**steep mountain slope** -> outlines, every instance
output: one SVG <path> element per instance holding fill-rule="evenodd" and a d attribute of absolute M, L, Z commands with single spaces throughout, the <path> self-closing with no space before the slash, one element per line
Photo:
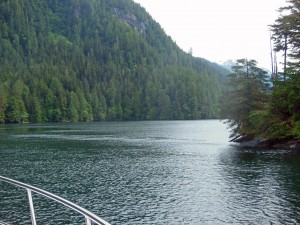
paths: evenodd
<path fill-rule="evenodd" d="M 187 119 L 214 118 L 218 116 L 218 103 L 220 95 L 220 85 L 226 70 L 201 58 L 195 58 L 183 52 L 150 16 L 144 9 L 130 0 L 30 0 L 26 1 L 8 0 L 2 0 L 0 6 L 0 122 L 24 122 L 75 121 L 168 119 Z"/>

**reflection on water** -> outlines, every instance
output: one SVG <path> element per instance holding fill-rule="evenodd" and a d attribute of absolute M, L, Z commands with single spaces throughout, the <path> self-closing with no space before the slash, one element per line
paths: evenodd
<path fill-rule="evenodd" d="M 298 154 L 287 150 L 254 150 L 240 149 L 228 143 L 228 133 L 224 124 L 218 121 L 210 120 L 208 121 L 169 121 L 65 124 L 27 125 L 18 125 L 0 126 L 0 174 L 43 188 L 87 208 L 112 224 L 276 224 L 300 223 L 300 158 Z M 0 220 L 9 221 L 15 224 L 30 224 L 26 195 L 22 190 L 0 183 Z M 48 200 L 34 195 L 34 201 L 37 208 L 38 221 L 42 224 L 82 224 L 84 220 L 76 214 Z"/>

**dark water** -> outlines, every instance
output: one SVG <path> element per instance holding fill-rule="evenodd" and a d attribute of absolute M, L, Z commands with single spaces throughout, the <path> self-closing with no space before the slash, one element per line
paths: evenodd
<path fill-rule="evenodd" d="M 298 153 L 286 150 L 254 150 L 240 149 L 228 143 L 228 133 L 224 124 L 216 120 L 208 121 L 172 121 L 62 124 L 0 126 L 0 174 L 44 189 L 72 201 L 88 209 L 112 224 L 264 224 L 292 224 L 300 223 L 300 157 Z M 25 191 L 0 182 L 0 221 L 6 221 L 12 224 L 30 224 L 28 204 Z M 84 220 L 77 214 L 44 198 L 34 195 L 34 203 L 36 207 L 37 220 L 39 224 L 83 224 Z"/>

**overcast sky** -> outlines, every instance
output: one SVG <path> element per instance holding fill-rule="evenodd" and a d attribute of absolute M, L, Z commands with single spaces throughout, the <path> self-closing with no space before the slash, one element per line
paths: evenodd
<path fill-rule="evenodd" d="M 134 0 L 146 9 L 150 14 L 162 27 L 165 31 L 183 50 L 187 51 L 192 48 L 194 56 L 202 57 L 214 62 L 225 61 L 229 59 L 235 60 L 242 58 L 254 59 L 258 61 L 260 67 L 270 68 L 270 46 L 269 39 L 270 35 L 268 25 L 272 24 L 279 15 L 277 11 L 278 8 L 286 5 L 285 0 Z"/>

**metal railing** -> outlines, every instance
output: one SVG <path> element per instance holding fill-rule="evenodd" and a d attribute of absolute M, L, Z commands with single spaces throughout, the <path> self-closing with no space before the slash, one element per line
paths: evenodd
<path fill-rule="evenodd" d="M 93 223 L 95 223 L 99 225 L 110 225 L 110 224 L 94 214 L 83 208 L 69 201 L 51 193 L 35 187 L 21 182 L 16 181 L 12 179 L 1 176 L 0 177 L 0 181 L 2 181 L 13 185 L 19 187 L 26 189 L 27 193 L 30 210 L 32 225 L 37 225 L 36 221 L 34 208 L 32 196 L 32 192 L 36 193 L 43 196 L 53 200 L 72 209 L 85 217 L 85 221 L 86 225 L 90 225 Z"/>

